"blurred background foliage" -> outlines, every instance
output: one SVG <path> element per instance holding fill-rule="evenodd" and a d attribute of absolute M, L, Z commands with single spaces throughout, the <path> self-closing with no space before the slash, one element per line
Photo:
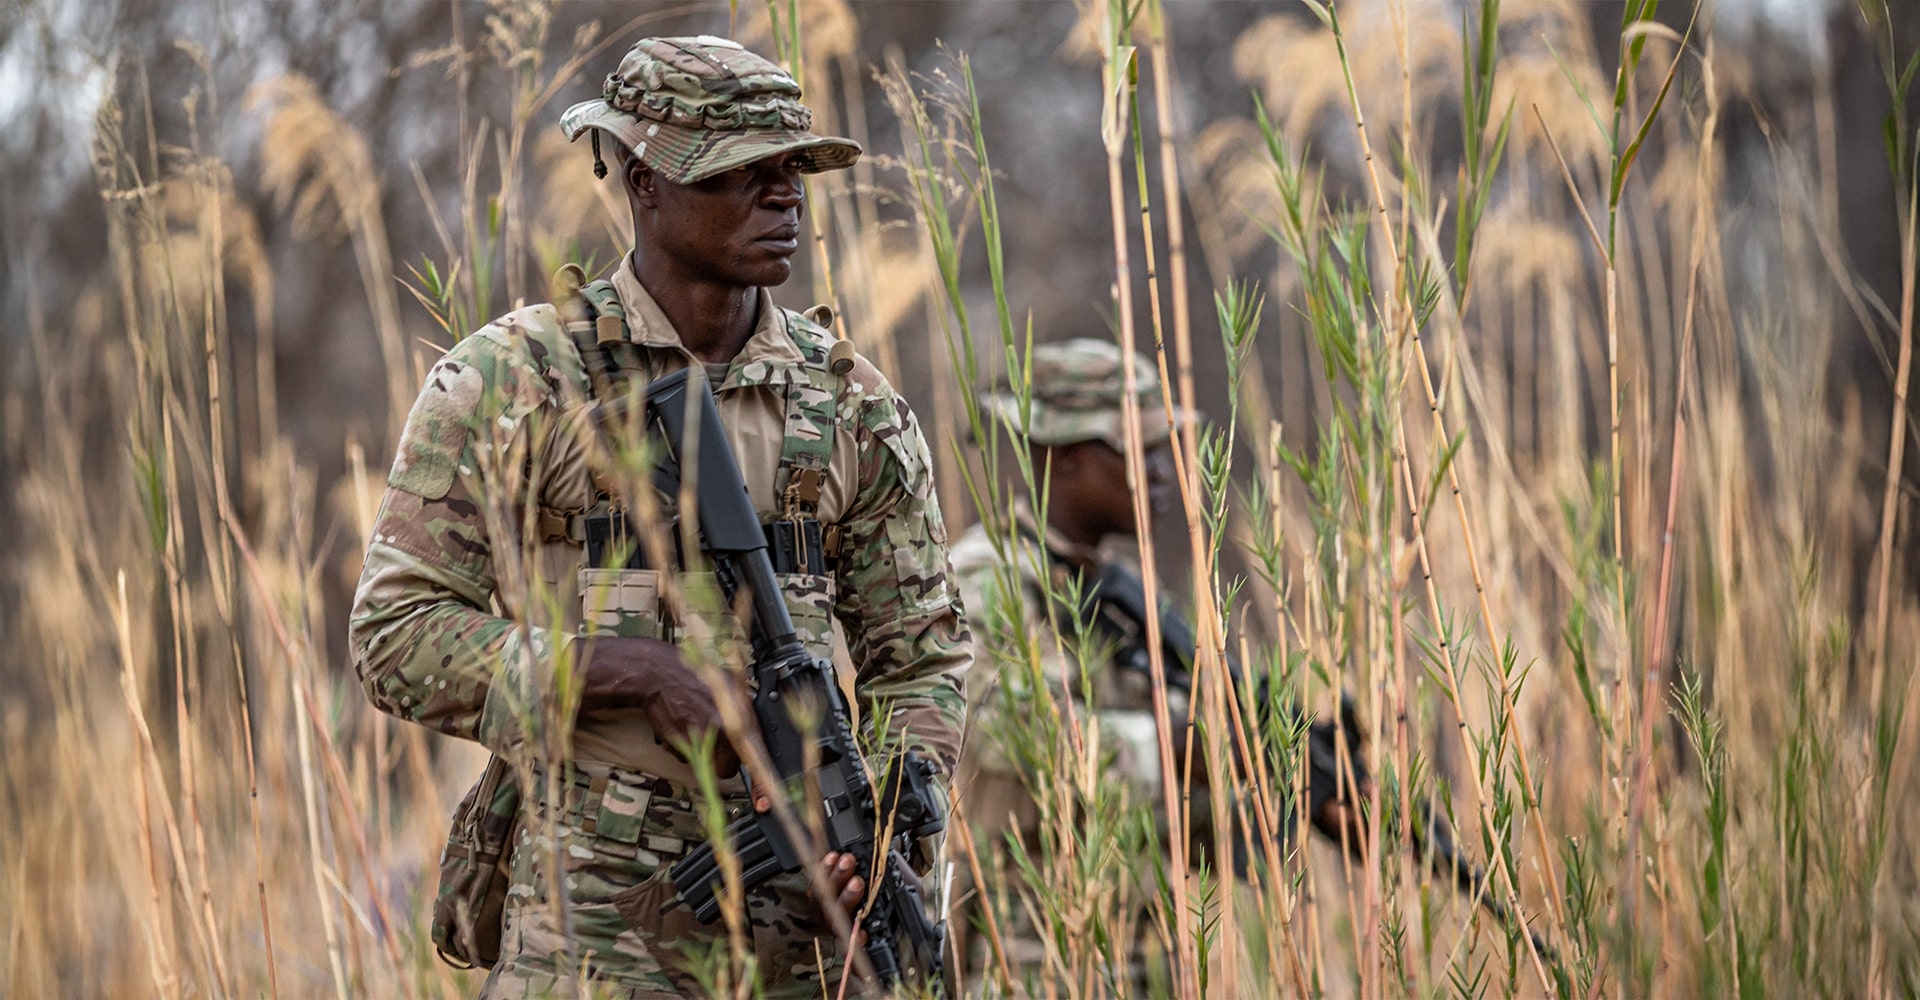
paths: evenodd
<path fill-rule="evenodd" d="M 502 188 L 494 128 L 524 124 L 510 197 L 522 199 L 525 230 L 492 251 L 480 320 L 544 289 L 543 265 L 577 243 L 605 265 L 621 242 L 584 150 L 568 148 L 551 123 L 568 103 L 591 94 L 602 65 L 638 34 L 741 30 L 771 50 L 760 4 L 515 4 L 403 2 L 335 5 L 106 2 L 24 2 L 0 14 L 0 161 L 10 193 L 0 208 L 7 397 L 21 427 L 46 406 L 47 364 L 35 364 L 32 332 L 111 324 L 115 310 L 99 176 L 92 166 L 98 108 L 112 98 L 144 135 L 133 155 L 170 173 L 184 155 L 219 163 L 233 361 L 249 372 L 270 352 L 273 371 L 237 390 L 272 393 L 292 447 L 323 484 L 343 481 L 345 441 L 382 454 L 394 429 L 383 401 L 418 384 L 373 332 L 397 326 L 416 364 L 422 340 L 445 344 L 400 286 L 410 267 L 441 254 L 441 230 Z M 890 60 L 927 74 L 949 66 L 948 48 L 969 55 L 981 84 L 981 117 L 995 145 L 1010 274 L 1008 293 L 1045 340 L 1113 327 L 1095 47 L 1082 12 L 1070 2 L 866 2 L 800 4 L 814 66 L 806 87 L 824 122 L 859 136 L 872 153 L 858 183 L 874 187 L 876 223 L 861 233 L 889 263 L 917 248 L 891 198 L 900 133 L 871 74 Z M 1891 400 L 1891 338 L 1868 311 L 1898 303 L 1899 251 L 1882 132 L 1889 105 L 1873 38 L 1851 3 L 1744 0 L 1714 5 L 1707 25 L 1719 47 L 1721 189 L 1735 226 L 1755 229 L 1729 276 L 1733 292 L 1779 287 L 1781 213 L 1821 223 L 1834 237 L 1815 267 L 1845 266 L 1855 287 L 1818 327 L 1778 333 L 1833 346 L 1834 407 L 1882 412 Z M 1312 147 L 1336 196 L 1361 190 L 1345 99 L 1330 49 L 1299 43 L 1318 28 L 1305 6 L 1224 0 L 1173 0 L 1171 42 L 1199 287 L 1272 272 L 1280 256 L 1258 221 L 1265 189 L 1248 93 L 1259 92 L 1293 141 Z M 1562 69 L 1600 91 L 1618 43 L 1621 2 L 1508 4 L 1500 104 L 1518 95 L 1564 128 L 1561 151 L 1576 159 L 1601 144 Z M 1420 139 L 1434 176 L 1447 178 L 1461 155 L 1455 90 L 1463 3 L 1411 3 Z M 1491 271 L 1522 269 L 1592 283 L 1571 204 L 1557 217 L 1490 218 Z M 931 400 L 920 283 L 910 282 L 852 328 L 863 341 L 891 340 L 909 399 Z M 1307 342 L 1284 310 L 1267 311 L 1280 334 L 1260 357 L 1288 433 L 1308 441 L 1320 407 L 1306 386 Z M 1605 395 L 1530 378 L 1539 393 L 1581 408 L 1580 433 L 1595 435 Z M 1541 354 L 1502 331 L 1487 352 L 1514 376 Z M 1513 126 L 1520 151 L 1544 141 L 1535 115 L 1521 105 Z M 1386 6 L 1360 5 L 1351 31 L 1386 33 Z M 804 270 L 783 295 L 793 305 L 822 296 Z M 1553 448 L 1516 419 L 1520 455 Z M 1197 360 L 1204 383 L 1224 377 L 1224 361 L 1211 351 Z M 1691 6 L 1668 3 L 1658 18 L 1684 29 Z M 1560 297 L 1549 283 L 1526 306 L 1531 317 Z M 976 267 L 967 275 L 976 305 L 991 300 Z M 1912 11 L 1895 4 L 1901 40 L 1914 34 Z M 1387 73 L 1393 49 L 1364 47 Z M 343 509 L 318 510 L 325 536 Z M 63 356 L 78 351 L 69 338 L 48 337 Z M 1505 180 L 1550 189 L 1556 177 Z M 1683 67 L 1681 89 L 1703 86 Z"/>

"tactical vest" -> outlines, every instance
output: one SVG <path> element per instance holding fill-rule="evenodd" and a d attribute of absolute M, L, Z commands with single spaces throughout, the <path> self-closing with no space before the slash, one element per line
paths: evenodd
<path fill-rule="evenodd" d="M 829 370 L 831 312 L 821 305 L 803 315 L 781 310 L 786 331 L 805 359 L 804 379 L 791 379 L 784 387 L 784 434 L 774 480 L 775 511 L 761 511 L 769 554 L 799 635 L 815 655 L 831 659 L 833 650 L 832 609 L 836 595 L 833 571 L 841 543 L 839 527 L 821 524 L 818 506 L 832 454 L 840 378 Z M 678 573 L 686 564 L 679 547 L 680 532 L 669 525 L 656 535 L 670 551 L 649 551 L 623 503 L 600 475 L 593 475 L 593 503 L 584 511 L 565 515 L 565 534 L 583 553 L 578 589 L 583 633 L 676 640 L 679 632 L 661 589 L 661 572 Z M 604 402 L 654 375 L 643 362 L 646 349 L 632 343 L 624 309 L 611 282 L 603 279 L 580 285 L 576 292 L 583 316 L 571 317 L 566 325 L 585 366 L 593 397 Z"/>

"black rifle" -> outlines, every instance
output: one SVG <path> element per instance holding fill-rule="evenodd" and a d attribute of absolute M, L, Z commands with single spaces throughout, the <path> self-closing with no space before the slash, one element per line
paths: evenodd
<path fill-rule="evenodd" d="M 767 543 L 705 381 L 690 384 L 688 368 L 651 382 L 646 391 L 646 419 L 665 451 L 655 466 L 654 484 L 669 495 L 678 493 L 683 466 L 695 470 L 701 547 L 713 564 L 722 595 L 730 606 L 749 608 L 753 708 L 772 769 L 786 788 L 765 790 L 797 805 L 805 828 L 820 831 L 824 844 L 799 844 L 774 812 L 750 812 L 727 827 L 728 845 L 739 861 L 741 890 L 749 891 L 781 874 L 802 870 L 804 860 L 832 851 L 853 856 L 862 878 L 880 870 L 859 928 L 865 935 L 865 953 L 880 987 L 889 991 L 904 981 L 939 989 L 945 924 L 928 919 L 906 854 L 914 840 L 943 830 L 946 810 L 933 785 L 934 764 L 914 753 L 904 752 L 877 793 L 853 734 L 848 708 L 828 662 L 812 655 L 797 636 L 766 550 Z M 714 844 L 704 842 L 672 866 L 669 873 L 679 898 L 701 922 L 713 922 L 721 913 L 716 891 L 724 882 Z M 697 441 L 689 441 L 689 421 L 697 423 Z"/>
<path fill-rule="evenodd" d="M 1317 819 L 1328 802 L 1350 803 L 1349 789 L 1365 790 L 1371 780 L 1365 763 L 1363 738 L 1352 697 L 1342 691 L 1339 726 L 1322 720 L 1308 726 L 1308 815 Z M 1120 642 L 1115 661 L 1124 668 L 1151 672 L 1146 641 L 1147 604 L 1142 579 L 1125 565 L 1106 563 L 1085 589 L 1082 608 L 1074 609 L 1078 618 Z M 1424 799 L 1417 803 L 1410 832 L 1415 857 L 1426 860 L 1432 872 L 1469 898 L 1476 899 L 1504 928 L 1519 925 L 1512 911 L 1487 891 L 1487 874 L 1462 853 L 1446 821 Z M 1197 645 L 1191 626 L 1176 610 L 1163 606 L 1158 612 L 1164 672 L 1169 686 L 1190 694 Z M 1264 723 L 1273 705 L 1263 677 L 1253 693 L 1258 721 Z M 1539 934 L 1521 925 L 1537 952 L 1549 963 L 1557 964 L 1557 955 Z M 1351 783 L 1341 782 L 1337 746 L 1343 737 L 1350 757 Z M 1225 660 L 1230 677 L 1237 690 L 1245 677 L 1237 661 L 1229 655 Z M 1292 724 L 1298 719 L 1289 706 L 1282 720 Z M 1235 858 L 1236 874 L 1244 875 L 1244 858 Z M 1281 836 L 1291 829 L 1291 822 L 1282 822 Z M 1323 829 L 1323 833 L 1337 842 L 1337 834 Z M 1350 843 L 1348 849 L 1357 852 L 1363 845 Z"/>
<path fill-rule="evenodd" d="M 1139 575 L 1120 563 L 1105 563 L 1083 588 L 1082 607 L 1073 610 L 1078 619 L 1120 643 L 1113 656 L 1121 668 L 1150 673 L 1150 655 L 1147 646 L 1147 607 L 1144 586 Z M 1362 735 L 1352 698 L 1342 693 L 1339 723 L 1318 720 L 1308 727 L 1307 741 L 1308 767 L 1308 816 L 1318 818 L 1327 803 L 1350 803 L 1349 791 L 1367 789 L 1369 781 Z M 1197 644 L 1191 625 L 1176 610 L 1163 606 L 1157 614 L 1166 684 L 1190 696 Z M 1263 676 L 1252 693 L 1255 724 L 1263 727 L 1276 709 Z M 1228 654 L 1225 663 L 1233 686 L 1240 690 L 1245 675 L 1237 659 Z M 1351 782 L 1342 782 L 1338 755 L 1342 741 L 1348 753 Z M 1289 706 L 1278 708 L 1282 724 L 1297 724 L 1297 710 Z M 1291 829 L 1291 822 L 1282 823 L 1282 834 Z"/>
<path fill-rule="evenodd" d="M 1411 832 L 1411 845 L 1417 857 L 1425 856 L 1435 877 L 1448 880 L 1462 895 L 1474 899 L 1505 928 L 1523 930 L 1542 960 L 1557 970 L 1559 962 L 1557 953 L 1542 936 L 1519 921 L 1511 910 L 1488 891 L 1487 874 L 1462 853 L 1447 822 L 1433 807 L 1429 800 L 1423 799 L 1416 804 Z"/>

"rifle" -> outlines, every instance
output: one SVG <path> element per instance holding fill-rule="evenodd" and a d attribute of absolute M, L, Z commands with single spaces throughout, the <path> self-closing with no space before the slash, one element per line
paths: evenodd
<path fill-rule="evenodd" d="M 855 741 L 849 710 L 828 662 L 813 656 L 798 638 L 774 575 L 765 537 L 706 383 L 690 384 L 690 368 L 654 380 L 646 389 L 646 420 L 665 450 L 654 469 L 654 485 L 670 495 L 679 491 L 684 462 L 697 472 L 697 507 L 702 549 L 712 562 L 723 598 L 731 607 L 747 607 L 754 713 L 772 770 L 785 788 L 766 792 L 785 795 L 823 837 L 824 845 L 796 844 L 791 829 L 772 812 L 751 811 L 726 827 L 727 845 L 740 862 L 740 888 L 747 892 L 780 874 L 800 871 L 805 857 L 819 858 L 828 850 L 852 855 L 860 872 L 874 883 L 859 927 L 865 934 L 864 951 L 880 987 L 889 991 L 905 979 L 939 989 L 945 924 L 928 919 L 906 853 L 914 840 L 943 830 L 946 810 L 932 783 L 935 764 L 910 751 L 900 755 L 877 794 L 867 764 Z M 721 913 L 716 891 L 724 881 L 714 843 L 702 843 L 669 869 L 678 899 L 703 923 L 712 923 Z M 697 424 L 697 440 L 689 441 L 689 419 Z M 873 879 L 876 858 L 882 861 L 880 878 Z"/>
<path fill-rule="evenodd" d="M 1342 692 L 1338 723 L 1317 720 L 1308 726 L 1308 816 L 1317 818 L 1328 803 L 1349 803 L 1348 789 L 1365 789 L 1371 780 L 1365 761 L 1363 737 L 1353 700 Z M 1143 581 L 1129 567 L 1111 562 L 1102 565 L 1083 595 L 1084 607 L 1074 609 L 1077 618 L 1119 639 L 1115 660 L 1120 667 L 1150 674 L 1150 656 L 1146 644 L 1146 601 Z M 1161 607 L 1158 615 L 1166 683 L 1191 697 L 1197 642 L 1188 620 L 1171 607 Z M 1275 709 L 1264 676 L 1252 692 L 1260 724 L 1264 725 Z M 1239 690 L 1246 675 L 1235 657 L 1228 653 L 1225 663 L 1232 684 Z M 1338 755 L 1343 742 L 1348 753 L 1352 784 L 1342 783 Z M 1297 711 L 1290 706 L 1280 709 L 1284 723 L 1297 723 Z M 1282 823 L 1282 830 L 1291 829 L 1291 823 Z"/>
<path fill-rule="evenodd" d="M 1434 875 L 1450 882 L 1462 895 L 1475 900 L 1504 928 L 1523 930 L 1542 960 L 1553 968 L 1559 968 L 1558 954 L 1542 936 L 1517 919 L 1513 911 L 1487 891 L 1487 874 L 1461 852 L 1447 823 L 1434 808 L 1430 800 L 1423 799 L 1416 804 L 1410 840 L 1416 857 L 1425 856 Z"/>
<path fill-rule="evenodd" d="M 1365 789 L 1371 780 L 1365 763 L 1363 738 L 1352 696 L 1341 692 L 1339 725 L 1320 720 L 1309 725 L 1308 746 L 1309 769 L 1308 782 L 1309 816 L 1318 817 L 1323 806 L 1331 802 L 1349 803 L 1346 788 Z M 1410 840 L 1416 859 L 1425 858 L 1431 872 L 1480 905 L 1505 928 L 1524 930 L 1542 959 L 1557 966 L 1557 955 L 1540 935 L 1519 922 L 1510 908 L 1486 892 L 1487 874 L 1463 854 L 1445 821 L 1425 798 L 1416 805 Z M 1124 668 L 1150 672 L 1149 654 L 1145 644 L 1147 608 L 1143 582 L 1129 567 L 1107 562 L 1092 580 L 1082 608 L 1074 609 L 1080 619 L 1117 637 L 1121 644 L 1115 659 Z M 1191 626 L 1177 610 L 1163 606 L 1158 612 L 1165 677 L 1169 686 L 1190 694 L 1197 645 Z M 1265 677 L 1253 693 L 1262 722 L 1272 709 Z M 1340 739 L 1349 751 L 1352 785 L 1341 783 L 1337 756 Z M 1225 664 L 1236 689 L 1245 677 L 1236 659 L 1228 654 Z M 1236 873 L 1244 876 L 1244 858 L 1235 858 Z M 1285 709 L 1289 723 L 1297 718 L 1290 706 Z M 1292 824 L 1282 823 L 1282 835 Z M 1337 842 L 1334 834 L 1321 831 Z"/>

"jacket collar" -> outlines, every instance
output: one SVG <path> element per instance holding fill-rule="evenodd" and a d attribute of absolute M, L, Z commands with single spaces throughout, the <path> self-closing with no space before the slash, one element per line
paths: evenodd
<path fill-rule="evenodd" d="M 1050 524 L 1043 525 L 1039 522 L 1028 498 L 1021 497 L 1014 500 L 1012 508 L 1015 531 L 1028 538 L 1037 540 L 1049 555 L 1051 560 L 1060 561 L 1079 569 L 1089 569 L 1102 563 L 1101 553 L 1096 549 L 1078 544 L 1068 539 Z"/>
<path fill-rule="evenodd" d="M 736 385 L 785 383 L 805 367 L 805 359 L 786 327 L 785 312 L 776 306 L 769 291 L 762 287 L 759 291 L 759 312 L 755 331 L 730 364 L 728 378 L 720 388 L 725 389 Z M 630 251 L 613 274 L 612 282 L 625 310 L 630 340 L 637 345 L 676 352 L 692 364 L 701 363 L 685 347 L 678 332 L 636 276 Z"/>

